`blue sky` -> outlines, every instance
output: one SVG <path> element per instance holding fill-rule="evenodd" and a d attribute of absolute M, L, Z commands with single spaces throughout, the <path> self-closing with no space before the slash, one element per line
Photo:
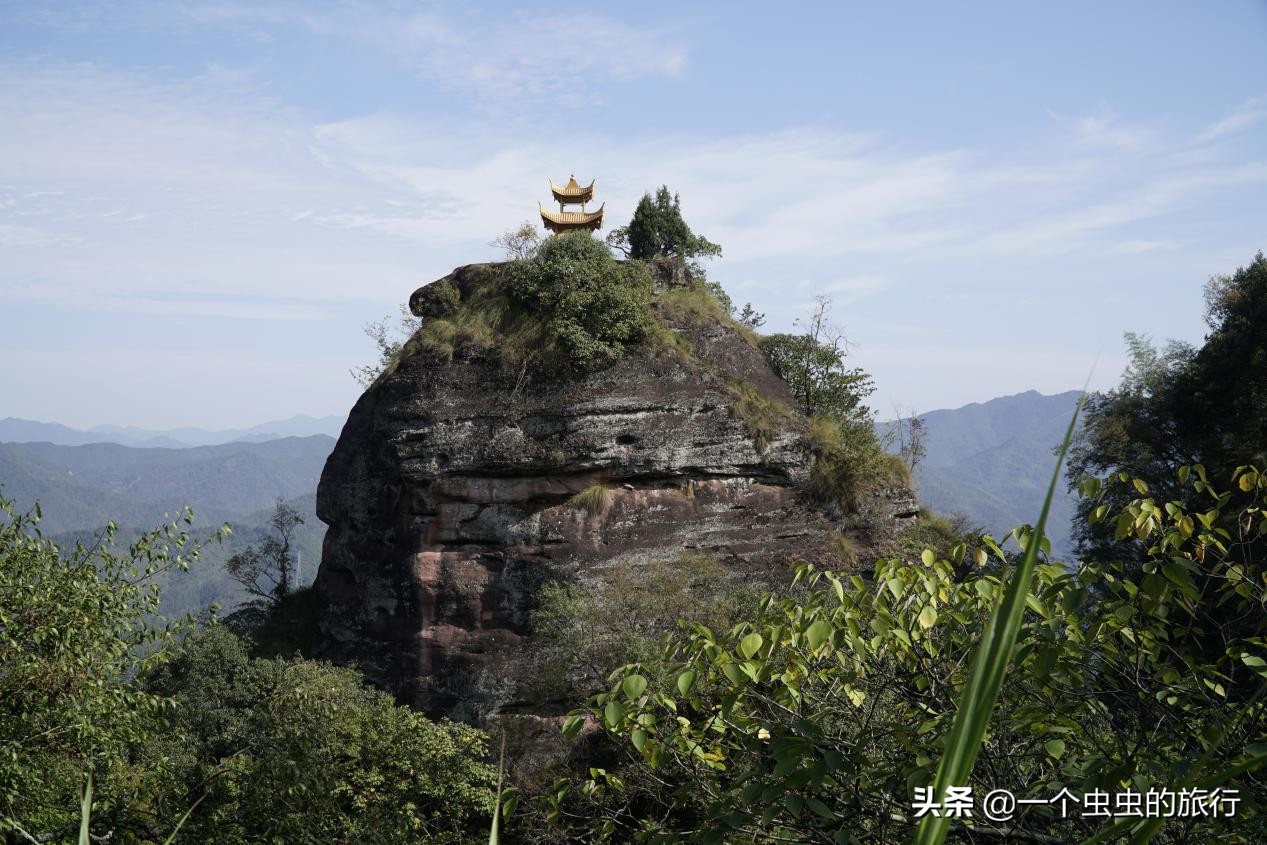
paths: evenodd
<path fill-rule="evenodd" d="M 1267 242 L 1267 3 L 903 4 L 590 3 L 571 12 L 556 5 L 261 2 L 0 4 L 0 402 L 0 415 L 86 424 L 241 426 L 294 414 L 345 414 L 360 390 L 347 372 L 375 354 L 360 326 L 393 311 L 417 287 L 461 264 L 496 258 L 488 240 L 534 215 L 550 179 L 595 178 L 612 222 L 625 221 L 641 193 L 665 182 L 680 193 L 687 221 L 725 249 L 710 275 L 769 315 L 768 329 L 787 329 L 819 292 L 831 295 L 858 364 L 875 375 L 877 411 L 929 411 L 1032 388 L 1051 393 L 1080 386 L 1098 355 L 1094 387 L 1115 384 L 1123 365 L 1122 331 L 1201 341 L 1201 286 L 1210 275 L 1234 271 Z"/>

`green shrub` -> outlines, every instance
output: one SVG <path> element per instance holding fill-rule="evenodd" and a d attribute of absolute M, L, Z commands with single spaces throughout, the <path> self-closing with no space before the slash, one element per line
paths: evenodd
<path fill-rule="evenodd" d="M 913 526 L 906 528 L 896 539 L 892 552 L 893 556 L 911 560 L 919 557 L 923 550 L 930 549 L 940 558 L 950 558 L 952 548 L 958 544 L 975 545 L 975 538 L 983 532 L 970 530 L 965 518 L 961 516 L 950 517 L 922 509 Z"/>
<path fill-rule="evenodd" d="M 865 492 L 885 487 L 913 485 L 910 470 L 900 458 L 884 451 L 875 434 L 873 427 L 866 423 L 844 423 L 834 417 L 816 416 L 811 418 L 807 438 L 814 461 L 809 482 L 809 492 L 821 501 L 835 504 L 848 513 L 858 510 Z"/>
<path fill-rule="evenodd" d="M 616 262 L 604 244 L 584 232 L 572 232 L 554 237 L 545 242 L 532 259 L 513 263 L 502 268 L 506 292 L 515 303 L 543 321 L 550 340 L 561 351 L 561 362 L 571 369 L 584 369 L 609 364 L 622 356 L 625 346 L 643 339 L 647 334 L 649 315 L 647 310 L 651 291 L 649 270 L 640 262 Z"/>
<path fill-rule="evenodd" d="M 151 811 L 160 818 L 174 818 L 201 799 L 181 832 L 190 841 L 228 843 L 260 842 L 471 843 L 486 841 L 497 771 L 486 763 L 486 736 L 472 728 L 427 719 L 368 686 L 356 671 L 298 659 L 251 659 L 245 642 L 220 627 L 189 638 L 166 665 L 142 678 L 145 690 L 174 700 L 164 734 L 143 749 Z"/>
<path fill-rule="evenodd" d="M 443 317 L 451 313 L 458 308 L 462 300 L 460 292 L 452 282 L 446 278 L 422 288 L 420 300 L 418 304 L 419 316 L 425 319 L 431 319 Z"/>
<path fill-rule="evenodd" d="M 671 560 L 640 563 L 624 562 L 605 570 L 586 585 L 555 582 L 543 586 L 532 619 L 536 645 L 536 693 L 540 699 L 575 703 L 604 687 L 607 674 L 624 664 L 651 659 L 659 652 L 662 639 L 684 622 L 724 627 L 755 600 L 755 592 L 746 585 L 728 582 L 726 567 L 710 554 L 690 553 Z"/>
<path fill-rule="evenodd" d="M 0 498 L 0 833 L 20 826 L 37 836 L 79 820 L 81 789 L 91 773 L 99 801 L 117 801 L 131 776 L 130 752 L 157 730 L 156 716 L 168 705 L 162 696 L 132 685 L 131 677 L 162 659 L 162 646 L 189 628 L 189 621 L 169 624 L 157 616 L 160 596 L 154 579 L 168 569 L 182 569 L 198 557 L 198 546 L 190 542 L 191 513 L 145 534 L 124 550 L 117 548 L 113 524 L 91 543 L 64 550 L 38 533 L 39 513 L 19 514 L 11 501 Z"/>
<path fill-rule="evenodd" d="M 1261 570 L 1262 560 L 1242 558 L 1267 532 L 1260 518 L 1267 477 L 1246 466 L 1227 493 L 1216 489 L 1193 468 L 1180 480 L 1204 499 L 1194 514 L 1170 503 L 1164 509 L 1128 478 L 1108 484 L 1136 491 L 1124 508 L 1091 511 L 1147 557 L 1143 570 L 1114 561 L 1087 561 L 1075 568 L 1026 556 L 1022 563 L 990 541 L 972 554 L 959 545 L 944 559 L 927 550 L 918 561 L 881 560 L 870 579 L 797 567 L 798 589 L 790 596 L 773 596 L 728 629 L 683 627 L 658 657 L 613 674 L 602 693 L 565 723 L 567 736 L 595 723 L 626 751 L 578 776 L 560 801 L 575 842 L 603 833 L 612 841 L 909 843 L 918 824 L 911 806 L 916 789 L 942 783 L 948 761 L 964 747 L 981 749 L 946 781 L 982 794 L 1000 787 L 1031 803 L 981 841 L 1056 842 L 1259 843 L 1265 827 L 1261 771 L 1267 763 L 1262 731 L 1267 655 L 1264 583 L 1242 573 Z M 1077 797 L 1093 792 L 1212 790 L 1237 790 L 1238 808 L 1183 818 L 1096 817 L 1060 812 L 1053 798 L 1064 788 Z M 1214 647 L 1202 618 L 1217 610 L 1228 638 Z M 972 733 L 951 730 L 969 708 L 981 718 Z M 1232 539 L 1217 528 L 1225 519 L 1246 524 L 1245 536 Z M 1094 501 L 1111 501 L 1118 491 L 1090 485 Z M 1016 531 L 1018 544 L 1036 550 L 1040 545 L 1029 531 Z M 988 671 L 998 684 L 973 686 Z"/>
<path fill-rule="evenodd" d="M 752 327 L 735 319 L 728 305 L 719 298 L 720 285 L 696 282 L 686 288 L 670 288 L 657 296 L 654 305 L 656 312 L 674 323 L 699 326 L 711 324 L 721 324 L 733 330 L 747 343 L 755 349 L 760 349 L 761 339 Z"/>
<path fill-rule="evenodd" d="M 825 296 L 819 296 L 813 309 L 804 321 L 798 321 L 806 330 L 800 334 L 774 334 L 761 339 L 760 344 L 770 366 L 789 386 L 803 413 L 809 416 L 821 415 L 835 417 L 845 424 L 871 423 L 871 411 L 862 401 L 875 390 L 869 375 L 859 368 L 847 369 L 845 361 L 849 344 L 842 330 L 830 321 L 831 300 Z"/>

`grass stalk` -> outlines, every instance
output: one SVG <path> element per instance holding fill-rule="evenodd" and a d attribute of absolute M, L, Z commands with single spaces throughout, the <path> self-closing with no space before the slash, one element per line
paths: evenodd
<path fill-rule="evenodd" d="M 967 682 L 960 696 L 955 716 L 934 781 L 934 800 L 942 801 L 949 786 L 967 786 L 1013 653 L 1025 610 L 1025 599 L 1029 591 L 1050 508 L 1086 394 L 1080 398 L 1068 427 L 1034 533 L 1026 545 L 1021 559 L 1010 579 L 1003 599 L 988 621 L 972 662 Z M 952 822 L 950 817 L 929 814 L 922 818 L 915 837 L 915 845 L 942 845 Z"/>
<path fill-rule="evenodd" d="M 498 778 L 494 811 L 490 828 L 489 845 L 498 845 L 499 839 L 499 828 L 502 802 L 506 737 L 503 729 L 499 763 Z"/>
<path fill-rule="evenodd" d="M 93 792 L 92 785 L 92 776 L 90 771 L 87 777 L 81 803 L 81 816 L 78 840 L 79 845 L 90 845 L 90 839 L 89 832 Z"/>

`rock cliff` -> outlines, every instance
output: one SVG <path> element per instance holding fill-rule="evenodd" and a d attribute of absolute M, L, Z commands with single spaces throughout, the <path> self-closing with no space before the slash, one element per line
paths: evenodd
<path fill-rule="evenodd" d="M 667 306 L 666 294 L 685 281 L 664 274 L 654 308 L 668 343 L 642 343 L 609 368 L 573 377 L 529 380 L 486 352 L 458 352 L 448 361 L 413 347 L 357 401 L 321 477 L 316 512 L 329 526 L 316 585 L 322 604 L 319 656 L 359 666 L 375 682 L 427 713 L 475 720 L 517 698 L 514 658 L 525 646 L 536 590 L 549 579 L 600 579 L 606 566 L 671 558 L 693 551 L 710 553 L 743 577 L 776 578 L 791 558 L 839 565 L 841 515 L 817 504 L 805 493 L 812 465 L 803 418 L 790 411 L 772 433 L 758 433 L 743 411 L 742 390 L 753 391 L 779 407 L 795 405 L 787 389 L 748 338 L 725 321 Z M 873 547 L 918 510 L 908 490 L 873 492 L 848 525 L 854 543 Z M 410 307 L 423 314 L 437 291 L 467 297 L 488 275 L 488 267 L 473 264 L 415 293 Z M 591 490 L 588 507 L 578 506 L 573 496 Z"/>

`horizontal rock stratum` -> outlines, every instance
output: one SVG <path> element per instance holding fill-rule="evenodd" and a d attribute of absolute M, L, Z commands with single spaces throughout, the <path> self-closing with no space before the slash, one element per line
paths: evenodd
<path fill-rule="evenodd" d="M 796 403 L 759 351 L 734 325 L 697 315 L 675 318 L 655 304 L 660 323 L 687 341 L 694 354 L 682 355 L 655 343 L 632 345 L 617 363 L 599 371 L 564 377 L 528 379 L 488 350 L 459 350 L 450 361 L 414 346 L 357 401 L 321 477 L 316 512 L 329 527 L 316 585 L 322 604 L 318 656 L 358 665 L 372 681 L 429 714 L 477 721 L 507 703 L 531 710 L 531 702 L 516 701 L 515 658 L 525 646 L 536 592 L 549 579 L 601 579 L 605 566 L 675 558 L 687 552 L 710 553 L 740 576 L 777 579 L 793 558 L 841 567 L 837 550 L 841 516 L 815 503 L 805 492 L 812 464 L 804 419 L 792 411 L 773 437 L 754 439 L 748 423 L 736 409 L 735 383 L 743 383 L 790 408 Z M 869 546 L 918 509 L 908 490 L 870 493 L 853 539 Z M 467 296 L 488 277 L 489 266 L 472 264 L 418 291 L 411 302 L 417 311 L 441 282 Z M 568 503 L 573 496 L 597 485 L 605 491 L 589 509 Z M 658 288 L 660 298 L 674 281 L 667 275 Z"/>

